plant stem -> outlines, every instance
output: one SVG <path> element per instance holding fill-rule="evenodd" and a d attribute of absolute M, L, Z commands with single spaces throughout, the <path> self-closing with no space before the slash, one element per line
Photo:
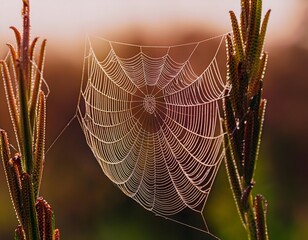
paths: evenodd
<path fill-rule="evenodd" d="M 33 150 L 32 143 L 33 145 L 32 132 L 29 116 L 29 108 L 28 104 L 29 100 L 29 94 L 31 85 L 31 81 L 29 73 L 30 71 L 29 43 L 30 41 L 30 6 L 28 0 L 23 0 L 23 36 L 21 44 L 21 56 L 19 65 L 17 65 L 19 69 L 19 83 L 20 117 L 20 125 L 22 137 L 22 143 L 23 147 L 22 158 L 24 163 L 26 175 L 25 179 L 27 179 L 26 184 L 27 182 L 28 187 L 24 187 L 28 197 L 25 201 L 27 201 L 27 208 L 29 216 L 28 218 L 29 230 L 28 239 L 39 240 L 39 236 L 37 220 L 37 216 L 35 208 L 35 197 L 33 193 L 32 181 L 33 161 Z"/>
<path fill-rule="evenodd" d="M 19 75 L 19 90 L 20 96 L 19 94 L 20 104 L 20 125 L 22 136 L 22 141 L 23 149 L 22 154 L 23 162 L 25 167 L 25 171 L 30 174 L 31 174 L 33 169 L 32 150 L 32 140 L 28 108 L 28 101 L 27 90 L 25 84 L 25 80 L 23 72 L 22 72 L 20 68 Z"/>
<path fill-rule="evenodd" d="M 257 240 L 257 231 L 256 227 L 255 216 L 253 206 L 253 200 L 251 194 L 250 196 L 249 205 L 247 211 L 246 210 L 247 221 L 247 225 L 248 239 L 253 240 Z"/>
<path fill-rule="evenodd" d="M 23 0 L 23 36 L 21 48 L 21 56 L 19 66 L 18 64 L 19 70 L 19 90 L 20 98 L 19 96 L 20 104 L 20 126 L 22 134 L 23 144 L 23 149 L 22 156 L 25 167 L 25 171 L 29 174 L 31 174 L 33 169 L 32 148 L 32 133 L 29 116 L 28 102 L 29 98 L 29 92 L 31 85 L 31 81 L 29 73 L 30 66 L 29 49 L 30 25 L 30 8 L 28 0 Z"/>
<path fill-rule="evenodd" d="M 263 79 L 267 62 L 267 53 L 263 52 L 264 39 L 270 11 L 267 12 L 261 26 L 262 0 L 241 0 L 241 16 L 239 24 L 234 12 L 230 11 L 233 32 L 233 36 L 228 35 L 226 40 L 227 46 L 227 53 L 228 81 L 232 88 L 229 95 L 223 100 L 224 116 L 223 123 L 224 129 L 227 133 L 224 139 L 225 143 L 225 163 L 231 188 L 238 211 L 249 240 L 268 240 L 268 236 L 266 222 L 266 202 L 260 194 L 253 199 L 252 192 L 252 188 L 254 184 L 254 174 L 261 140 L 261 136 L 265 110 L 266 100 L 262 99 Z"/>
<path fill-rule="evenodd" d="M 0 62 L 7 101 L 11 119 L 14 129 L 19 152 L 15 154 L 15 157 L 11 158 L 8 138 L 4 130 L 0 130 L 1 135 L 0 142 L 0 156 L 2 160 L 9 190 L 14 208 L 20 225 L 16 228 L 15 235 L 15 240 L 42 240 L 46 239 L 55 240 L 60 240 L 59 230 L 55 229 L 54 220 L 54 215 L 49 204 L 41 198 L 37 199 L 39 192 L 43 170 L 43 166 L 45 154 L 45 131 L 46 109 L 46 98 L 44 93 L 41 89 L 42 75 L 46 43 L 45 39 L 42 44 L 38 64 L 34 64 L 34 51 L 38 38 L 35 38 L 30 45 L 30 9 L 29 0 L 23 0 L 23 7 L 22 11 L 23 21 L 23 32 L 22 36 L 15 27 L 11 27 L 15 34 L 17 44 L 16 48 L 9 44 L 10 56 L 12 64 L 9 66 L 6 61 L 2 60 Z M 45 211 L 38 211 L 37 204 L 44 206 Z M 15 93 L 12 85 L 16 84 Z"/>

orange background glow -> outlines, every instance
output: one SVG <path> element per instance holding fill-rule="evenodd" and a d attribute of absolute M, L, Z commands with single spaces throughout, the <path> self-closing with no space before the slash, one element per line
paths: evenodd
<path fill-rule="evenodd" d="M 233 9 L 239 16 L 240 8 L 240 0 L 97 0 L 31 0 L 31 13 L 32 37 L 37 36 L 48 39 L 45 69 L 45 77 L 51 91 L 47 104 L 47 145 L 49 146 L 74 115 L 81 82 L 85 36 L 101 36 L 108 39 L 139 44 L 174 44 L 201 40 L 228 32 L 231 28 L 228 12 Z M 269 52 L 269 61 L 264 84 L 264 95 L 268 102 L 260 157 L 255 178 L 257 183 L 253 191 L 264 194 L 269 201 L 268 218 L 270 239 L 289 240 L 307 239 L 308 233 L 308 194 L 307 181 L 308 163 L 307 159 L 308 111 L 308 66 L 308 0 L 263 0 L 263 14 L 268 8 L 272 10 L 267 36 L 265 50 Z M 167 239 L 171 240 L 198 239 L 213 239 L 193 230 L 177 225 L 154 216 L 126 197 L 106 178 L 86 144 L 79 124 L 75 119 L 47 154 L 42 187 L 42 194 L 52 206 L 56 214 L 56 224 L 61 229 L 62 239 L 87 240 L 142 240 Z M 223 240 L 245 239 L 246 236 L 236 212 L 223 163 L 207 203 L 204 214 L 211 232 Z M 9 26 L 21 27 L 21 0 L 0 0 L 0 58 L 4 58 L 7 51 L 6 42 L 15 42 Z M 17 222 L 11 205 L 2 166 L 0 168 L 0 240 L 12 239 Z M 0 128 L 6 129 L 13 140 L 13 135 L 7 111 L 2 81 L 0 81 Z M 223 70 L 226 64 L 223 54 L 220 63 Z"/>

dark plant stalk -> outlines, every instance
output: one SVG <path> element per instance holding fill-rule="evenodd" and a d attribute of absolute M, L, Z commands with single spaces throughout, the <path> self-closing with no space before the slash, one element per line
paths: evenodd
<path fill-rule="evenodd" d="M 43 41 L 37 64 L 34 55 L 34 51 L 38 38 L 35 38 L 30 44 L 30 7 L 29 0 L 23 0 L 23 8 L 22 12 L 23 20 L 23 35 L 15 27 L 11 27 L 15 34 L 17 47 L 15 49 L 12 44 L 8 44 L 10 52 L 10 67 L 4 59 L 0 63 L 9 112 L 14 130 L 19 152 L 11 159 L 10 146 L 7 135 L 4 130 L 0 130 L 0 153 L 4 168 L 11 198 L 19 223 L 15 233 L 15 240 L 43 240 L 45 239 L 56 240 L 60 239 L 59 229 L 55 229 L 53 212 L 47 202 L 42 197 L 38 198 L 41 181 L 42 177 L 45 154 L 45 133 L 46 111 L 46 97 L 44 93 L 41 89 L 43 67 L 46 44 L 46 40 Z"/>
<path fill-rule="evenodd" d="M 263 51 L 264 41 L 270 10 L 266 14 L 261 25 L 262 5 L 262 0 L 241 0 L 241 15 L 239 23 L 234 12 L 230 11 L 233 35 L 228 35 L 226 39 L 227 49 L 227 80 L 231 87 L 230 93 L 224 100 L 223 108 L 224 110 L 223 128 L 227 134 L 224 139 L 224 144 L 226 156 L 225 163 L 231 188 L 241 220 L 250 240 L 269 240 L 268 236 L 266 220 L 266 213 L 267 203 L 263 196 L 259 195 L 253 198 L 252 189 L 254 185 L 254 174 L 260 146 L 262 129 L 266 104 L 266 100 L 262 98 L 263 84 L 263 80 L 267 62 L 268 55 Z"/>
<path fill-rule="evenodd" d="M 19 84 L 19 88 L 20 114 L 20 124 L 22 135 L 24 149 L 23 150 L 22 155 L 24 159 L 25 169 L 27 173 L 31 174 L 33 169 L 32 152 L 32 137 L 29 116 L 28 102 L 29 96 L 29 89 L 31 89 L 31 81 L 29 73 L 30 65 L 29 51 L 30 33 L 30 8 L 28 0 L 23 0 L 23 8 L 22 12 L 23 16 L 23 36 L 21 44 L 21 51 L 20 62 L 17 62 L 17 66 L 19 70 L 18 75 L 20 79 L 18 82 Z"/>

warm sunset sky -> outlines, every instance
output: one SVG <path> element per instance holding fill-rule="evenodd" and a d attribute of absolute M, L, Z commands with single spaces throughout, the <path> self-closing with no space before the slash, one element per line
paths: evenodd
<path fill-rule="evenodd" d="M 38 36 L 48 39 L 45 75 L 52 94 L 48 99 L 48 108 L 47 147 L 53 141 L 75 113 L 81 82 L 85 36 L 89 34 L 104 37 L 111 40 L 126 41 L 145 38 L 155 45 L 160 43 L 154 41 L 159 37 L 165 37 L 172 44 L 179 33 L 185 36 L 190 34 L 198 40 L 206 34 L 222 34 L 231 30 L 228 11 L 232 9 L 239 15 L 240 9 L 240 0 L 31 0 L 31 11 L 32 37 Z M 294 239 L 306 239 L 308 226 L 307 200 L 308 192 L 302 185 L 307 181 L 307 111 L 308 99 L 307 94 L 308 30 L 308 0 L 263 0 L 263 15 L 269 7 L 272 11 L 266 42 L 266 50 L 270 53 L 269 66 L 267 72 L 265 95 L 269 103 L 267 108 L 264 141 L 257 181 L 263 194 L 269 199 L 269 212 L 270 234 L 275 239 L 285 240 Z M 154 221 L 140 209 L 122 196 L 120 192 L 111 185 L 103 175 L 91 152 L 87 147 L 80 129 L 75 120 L 56 143 L 48 155 L 48 166 L 45 170 L 43 190 L 55 210 L 62 237 L 69 239 L 97 239 L 97 234 L 101 234 L 101 239 L 128 239 L 129 234 L 135 239 L 146 239 L 146 237 L 134 237 L 135 235 L 155 237 L 160 228 L 183 239 L 189 234 L 179 228 L 172 229 L 158 217 Z M 208 206 L 205 213 L 216 234 L 223 239 L 232 239 L 233 232 L 245 233 L 241 227 L 227 183 L 227 178 L 220 174 Z M 0 0 L 0 60 L 4 57 L 8 50 L 4 43 L 13 42 L 13 33 L 8 27 L 14 25 L 21 29 L 21 12 L 22 0 Z M 10 204 L 8 194 L 2 194 L 6 187 L 3 173 L 0 166 L 0 238 L 10 235 L 17 222 Z M 0 100 L 4 101 L 3 86 L 0 79 Z M 122 234 L 123 238 L 111 238 L 115 234 Z M 1 127 L 3 123 L 3 111 L 0 111 Z"/>
<path fill-rule="evenodd" d="M 145 27 L 149 31 L 167 23 L 184 22 L 188 21 L 193 23 L 206 24 L 219 27 L 217 32 L 224 32 L 229 31 L 228 11 L 232 9 L 239 13 L 239 0 L 164 0 L 147 1 L 145 0 L 32 0 L 32 17 L 33 35 L 37 35 L 52 38 L 55 34 L 59 34 L 65 39 L 73 39 L 80 36 L 83 36 L 87 33 L 97 33 L 101 34 L 105 32 L 107 36 L 110 31 L 116 28 L 120 28 L 135 23 Z M 305 0 L 264 0 L 264 9 L 270 8 L 273 10 L 269 30 L 270 32 L 268 41 L 271 42 L 283 39 L 290 40 L 290 36 L 294 35 L 299 19 L 304 13 L 304 4 L 307 4 Z M 13 25 L 20 26 L 20 15 L 21 0 L 0 0 L 0 43 L 7 41 L 10 36 L 8 26 Z"/>

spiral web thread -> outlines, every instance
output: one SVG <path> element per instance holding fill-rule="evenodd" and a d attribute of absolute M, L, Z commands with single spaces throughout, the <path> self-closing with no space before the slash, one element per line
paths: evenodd
<path fill-rule="evenodd" d="M 85 86 L 81 93 L 84 104 L 84 115 L 80 111 L 78 117 L 88 144 L 106 176 L 128 196 L 132 198 L 146 209 L 158 215 L 169 219 L 185 210 L 192 211 L 201 214 L 205 227 L 201 231 L 208 232 L 202 213 L 213 182 L 220 164 L 224 156 L 222 146 L 224 134 L 220 125 L 220 115 L 219 106 L 226 93 L 227 85 L 223 82 L 219 69 L 216 57 L 224 38 L 223 35 L 215 38 L 221 39 L 217 50 L 209 64 L 200 74 L 196 74 L 191 59 L 198 49 L 199 45 L 211 39 L 189 44 L 170 46 L 143 46 L 114 42 L 102 39 L 110 48 L 103 60 L 99 60 L 90 42 L 85 54 L 84 73 Z M 191 47 L 189 55 L 185 61 L 176 61 L 169 52 L 187 47 Z M 138 48 L 138 52 L 129 57 L 120 57 L 115 48 L 116 44 L 126 48 Z M 145 49 L 156 49 L 164 49 L 165 53 L 158 57 L 145 53 Z"/>

